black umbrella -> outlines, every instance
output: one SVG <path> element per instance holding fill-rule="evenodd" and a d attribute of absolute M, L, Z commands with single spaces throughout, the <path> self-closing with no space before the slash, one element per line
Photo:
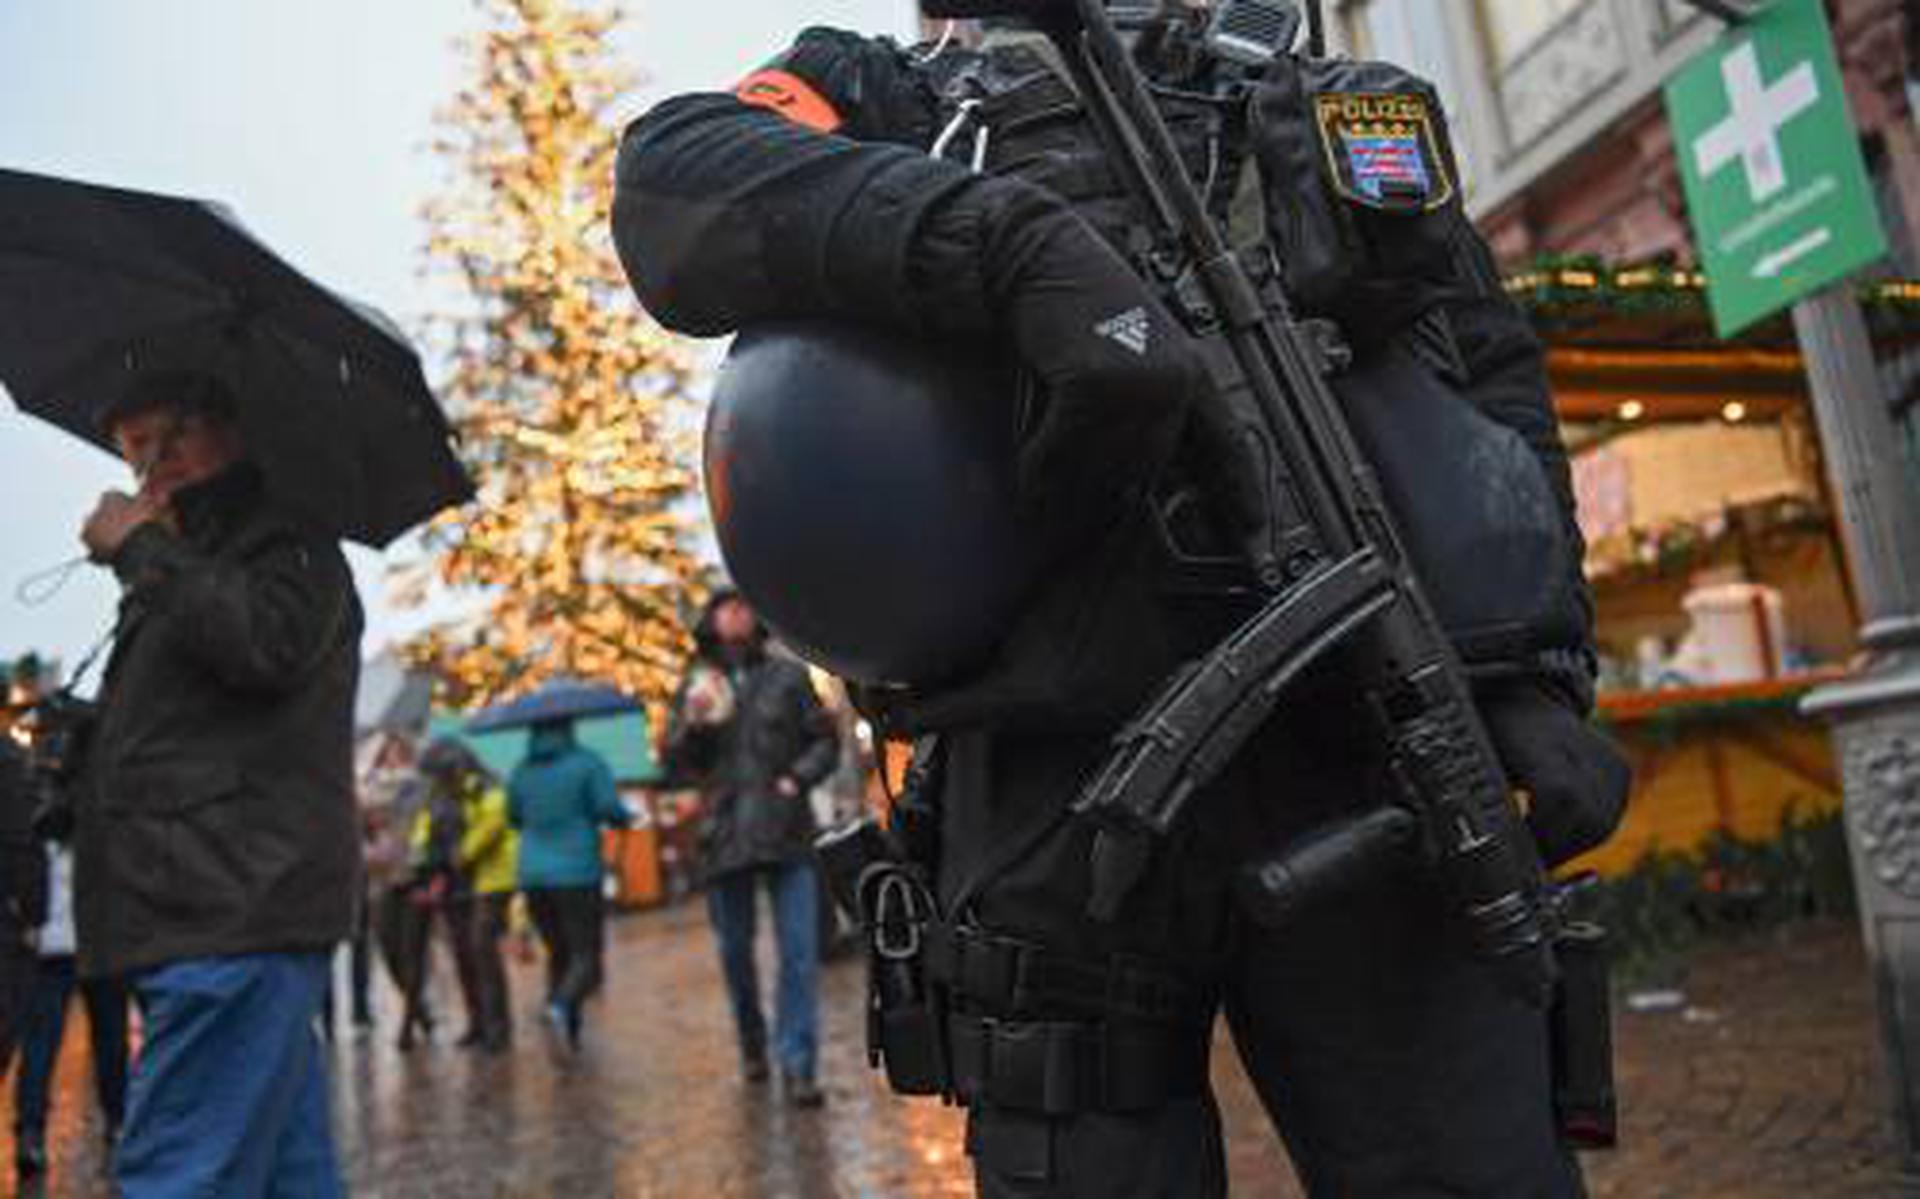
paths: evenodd
<path fill-rule="evenodd" d="M 509 702 L 484 709 L 469 720 L 465 727 L 468 733 L 481 733 L 554 721 L 576 719 L 642 710 L 641 702 L 612 687 L 567 679 L 550 681 L 534 692 Z"/>
<path fill-rule="evenodd" d="M 222 376 L 240 399 L 242 432 L 278 501 L 341 536 L 378 548 L 440 509 L 471 497 L 472 486 L 452 451 L 450 431 L 407 339 L 375 311 L 332 294 L 279 259 L 217 205 L 0 170 L 0 379 L 21 409 L 110 450 L 93 417 L 140 372 L 189 367 Z"/>

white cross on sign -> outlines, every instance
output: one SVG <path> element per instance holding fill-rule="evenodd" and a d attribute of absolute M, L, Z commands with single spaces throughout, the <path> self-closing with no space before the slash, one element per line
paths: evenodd
<path fill-rule="evenodd" d="M 1796 116 L 1814 106 L 1820 95 L 1813 64 L 1803 61 L 1772 85 L 1763 85 L 1755 45 L 1748 41 L 1727 55 L 1720 63 L 1731 111 L 1726 119 L 1709 130 L 1693 144 L 1697 171 L 1705 179 L 1736 159 L 1741 160 L 1753 203 L 1760 204 L 1784 188 L 1787 181 L 1780 154 L 1779 131 Z"/>

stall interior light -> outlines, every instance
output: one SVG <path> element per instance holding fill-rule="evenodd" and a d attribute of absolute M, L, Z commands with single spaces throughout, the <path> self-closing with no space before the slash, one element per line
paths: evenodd
<path fill-rule="evenodd" d="M 1748 413 L 1746 405 L 1739 401 L 1729 401 L 1722 407 L 1721 414 L 1723 419 L 1729 423 L 1737 423 L 1745 419 Z"/>
<path fill-rule="evenodd" d="M 1624 421 L 1637 421 L 1645 414 L 1645 406 L 1643 402 L 1636 400 L 1629 400 L 1620 404 L 1617 410 L 1618 417 Z"/>

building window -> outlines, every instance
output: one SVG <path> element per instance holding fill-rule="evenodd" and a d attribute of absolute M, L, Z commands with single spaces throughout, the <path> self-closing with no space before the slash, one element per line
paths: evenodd
<path fill-rule="evenodd" d="M 1653 0 L 1658 34 L 1664 38 L 1672 35 L 1703 16 L 1702 12 L 1683 0 Z"/>
<path fill-rule="evenodd" d="M 1433 81 L 1449 111 L 1457 111 L 1459 97 L 1444 24 L 1445 17 L 1430 0 L 1355 0 L 1342 10 L 1351 57 L 1393 63 Z"/>
<path fill-rule="evenodd" d="M 1448 113 L 1457 122 L 1462 118 L 1464 97 L 1452 59 L 1445 23 L 1451 8 L 1426 0 L 1351 0 L 1341 10 L 1349 51 L 1355 59 L 1384 61 L 1398 65 L 1432 81 Z M 1474 173 L 1471 150 L 1457 131 L 1453 140 L 1464 191 L 1471 193 Z"/>
<path fill-rule="evenodd" d="M 1490 57 L 1496 68 L 1505 68 L 1523 56 L 1570 14 L 1581 8 L 1592 0 L 1478 0 L 1477 6 Z"/>

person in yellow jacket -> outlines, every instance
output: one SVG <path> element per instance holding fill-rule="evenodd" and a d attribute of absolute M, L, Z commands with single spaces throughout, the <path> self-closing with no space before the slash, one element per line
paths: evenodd
<path fill-rule="evenodd" d="M 443 737 L 429 746 L 418 764 L 431 795 L 416 821 L 412 836 L 417 867 L 441 912 L 453 951 L 469 1024 L 458 1045 L 490 1052 L 504 1051 L 511 1043 L 511 1003 L 501 944 L 508 925 L 509 905 L 516 886 L 518 837 L 509 823 L 506 793 L 470 750 L 458 740 Z"/>

